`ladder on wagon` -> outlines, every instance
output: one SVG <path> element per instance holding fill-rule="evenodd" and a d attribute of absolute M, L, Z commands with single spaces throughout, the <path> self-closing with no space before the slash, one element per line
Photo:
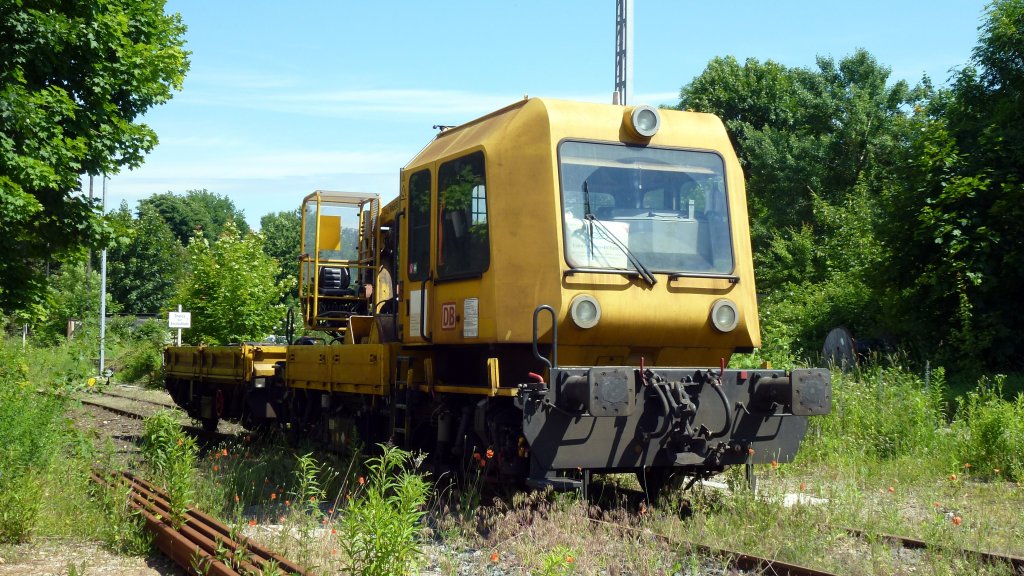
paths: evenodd
<path fill-rule="evenodd" d="M 394 382 L 394 389 L 391 408 L 391 441 L 399 446 L 407 447 L 407 443 L 411 434 L 412 416 L 412 406 L 413 392 L 411 388 L 414 376 L 414 364 L 415 358 L 410 356 L 398 356 L 396 360 L 396 372 Z"/>

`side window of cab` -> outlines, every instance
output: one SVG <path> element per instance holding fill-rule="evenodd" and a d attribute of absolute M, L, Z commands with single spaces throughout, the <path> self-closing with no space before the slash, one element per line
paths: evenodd
<path fill-rule="evenodd" d="M 438 242 L 437 271 L 439 280 L 454 279 L 477 276 L 489 269 L 489 238 L 486 193 L 486 183 L 483 151 L 478 151 L 454 160 L 442 163 L 438 171 Z"/>
<path fill-rule="evenodd" d="M 408 276 L 410 280 L 422 280 L 427 278 L 429 272 L 430 242 L 431 188 L 431 175 L 429 170 L 421 170 L 411 175 L 409 180 L 408 237 Z"/>

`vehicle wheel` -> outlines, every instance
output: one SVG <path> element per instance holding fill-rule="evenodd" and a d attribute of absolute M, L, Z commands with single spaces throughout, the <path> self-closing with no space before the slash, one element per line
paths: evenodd
<path fill-rule="evenodd" d="M 642 489 L 645 493 L 649 502 L 654 502 L 661 496 L 680 489 L 687 478 L 685 474 L 677 471 L 671 467 L 651 467 L 637 470 L 636 475 Z"/>
<path fill-rule="evenodd" d="M 216 432 L 220 418 L 214 417 L 212 418 L 205 418 L 201 419 L 201 424 L 204 431 L 209 432 Z"/>

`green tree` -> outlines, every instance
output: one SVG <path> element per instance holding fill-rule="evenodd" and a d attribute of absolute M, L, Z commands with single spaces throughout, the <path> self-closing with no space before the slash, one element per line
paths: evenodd
<path fill-rule="evenodd" d="M 158 313 L 168 308 L 168 302 L 175 293 L 175 287 L 184 272 L 185 250 L 161 216 L 153 209 L 147 206 L 141 206 L 138 219 L 133 219 L 126 204 L 122 204 L 121 209 L 112 216 L 129 230 L 126 235 L 111 247 L 108 253 L 108 291 L 127 313 Z"/>
<path fill-rule="evenodd" d="M 140 201 L 140 210 L 151 209 L 160 214 L 182 244 L 187 245 L 194 236 L 198 235 L 211 242 L 216 241 L 223 233 L 228 223 L 232 222 L 237 233 L 244 234 L 250 230 L 243 213 L 227 196 L 222 196 L 203 190 L 189 190 L 183 197 L 172 193 L 157 194 Z"/>
<path fill-rule="evenodd" d="M 261 233 L 264 239 L 264 252 L 278 262 L 280 269 L 277 279 L 278 283 L 287 287 L 286 297 L 297 301 L 297 281 L 298 259 L 301 248 L 301 213 L 297 210 L 285 211 L 263 215 L 261 219 Z"/>
<path fill-rule="evenodd" d="M 188 65 L 188 52 L 183 49 L 185 28 L 178 14 L 165 15 L 163 0 L 87 0 L 66 3 L 0 2 L 0 206 L 0 251 L 7 256 L 0 260 L 0 310 L 10 312 L 33 308 L 38 313 L 45 294 L 43 275 L 46 263 L 75 259 L 87 246 L 97 247 L 109 241 L 112 234 L 95 206 L 80 194 L 82 174 L 115 174 L 123 167 L 137 167 L 158 141 L 153 130 L 136 119 L 150 108 L 171 99 L 173 90 L 180 90 Z"/>
<path fill-rule="evenodd" d="M 1019 352 L 1024 346 L 1024 323 L 1019 308 L 1019 296 L 1024 289 L 1024 142 L 1024 0 L 998 0 L 989 5 L 971 65 L 957 72 L 949 89 L 938 91 L 916 111 L 912 155 L 904 178 L 913 185 L 897 190 L 887 198 L 892 225 L 885 230 L 885 241 L 893 246 L 891 300 L 908 320 L 906 332 L 926 355 L 938 354 L 945 361 L 1020 369 L 1024 364 Z"/>
<path fill-rule="evenodd" d="M 889 71 L 863 49 L 841 59 L 819 58 L 815 69 L 789 68 L 774 62 L 748 59 L 743 65 L 731 57 L 713 59 L 703 73 L 682 89 L 679 108 L 710 112 L 722 116 L 745 171 L 759 289 L 768 293 L 763 300 L 765 340 L 778 339 L 794 342 L 801 356 L 818 350 L 829 328 L 843 323 L 859 334 L 884 332 L 886 319 L 876 297 L 884 248 L 875 234 L 875 223 L 879 218 L 879 200 L 890 187 L 899 186 L 912 124 L 905 113 L 921 98 L 924 88 L 910 89 L 905 82 L 888 83 Z"/>
<path fill-rule="evenodd" d="M 816 225 L 815 197 L 835 205 L 845 203 L 861 189 L 875 196 L 892 180 L 909 127 L 904 110 L 918 98 L 919 90 L 910 90 L 904 81 L 888 86 L 889 71 L 863 49 L 837 62 L 829 58 L 818 58 L 816 70 L 800 68 L 792 69 L 771 61 L 763 63 L 751 58 L 741 65 L 734 57 L 712 59 L 703 73 L 682 89 L 679 108 L 713 113 L 723 118 L 746 174 L 755 246 L 759 254 L 767 254 L 767 245 L 780 231 L 799 230 L 803 225 Z"/>
<path fill-rule="evenodd" d="M 43 343 L 50 344 L 59 342 L 66 334 L 68 320 L 74 320 L 97 324 L 99 315 L 100 274 L 95 269 L 87 273 L 83 262 L 65 264 L 60 270 L 49 277 L 44 312 L 34 331 L 36 339 Z M 117 313 L 118 309 L 108 293 L 107 298 L 107 314 Z"/>
<path fill-rule="evenodd" d="M 275 260 L 263 252 L 263 239 L 257 234 L 248 234 L 241 237 L 232 223 L 228 223 L 222 235 L 214 244 L 197 237 L 188 246 L 188 273 L 178 285 L 178 297 L 185 310 L 191 311 L 192 328 L 185 332 L 186 339 L 194 343 L 225 344 L 262 339 L 273 331 L 283 320 L 283 310 L 280 304 L 283 289 L 275 280 L 279 272 L 279 266 Z"/>

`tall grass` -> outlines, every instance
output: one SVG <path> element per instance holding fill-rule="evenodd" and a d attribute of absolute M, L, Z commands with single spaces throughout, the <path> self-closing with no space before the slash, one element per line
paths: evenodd
<path fill-rule="evenodd" d="M 925 465 L 949 471 L 969 470 L 976 476 L 995 478 L 1000 477 L 1017 481 L 1024 479 L 1024 393 L 1008 400 L 1003 393 L 1004 376 L 982 376 L 973 389 L 957 399 L 954 411 L 945 401 L 946 393 L 945 371 L 941 368 L 935 369 L 927 380 L 899 366 L 875 364 L 846 373 L 833 371 L 833 412 L 827 416 L 812 418 L 808 437 L 801 449 L 801 461 L 858 464 L 913 458 Z"/>
<path fill-rule="evenodd" d="M 946 423 L 946 405 L 944 399 L 944 372 L 940 369 L 935 371 L 928 385 L 918 376 L 901 367 L 876 364 L 845 373 L 833 371 L 833 405 L 831 414 L 811 419 L 808 439 L 801 449 L 802 457 L 822 461 L 860 459 L 892 459 L 910 456 L 929 457 L 948 453 L 950 446 L 949 434 L 942 433 Z"/>
<path fill-rule="evenodd" d="M 38 394 L 28 379 L 30 370 L 25 357 L 18 347 L 0 343 L 0 542 L 18 542 L 27 540 L 34 530 L 43 501 L 44 479 L 52 470 L 64 440 L 66 428 L 61 417 L 66 403 L 58 397 Z"/>
<path fill-rule="evenodd" d="M 992 478 L 1004 477 L 1018 482 L 1024 480 L 1024 393 L 1020 393 L 1012 400 L 1005 398 L 1003 392 L 1005 376 L 997 375 L 992 378 L 982 377 L 976 389 L 959 398 L 956 416 L 952 426 L 956 445 L 956 456 L 962 466 L 969 465 L 975 475 Z"/>
<path fill-rule="evenodd" d="M 52 342 L 39 336 L 30 339 L 22 352 L 29 370 L 27 378 L 36 386 L 56 391 L 72 391 L 84 388 L 89 378 L 96 376 L 99 371 L 99 329 L 97 321 L 89 319 L 81 324 L 72 338 L 54 337 Z M 108 322 L 105 340 L 105 367 L 113 371 L 115 380 L 124 383 L 138 383 L 151 387 L 162 387 L 162 349 L 170 337 L 164 321 L 150 320 L 135 327 L 135 317 L 117 317 Z M 21 349 L 20 341 L 10 340 L 8 347 Z"/>
<path fill-rule="evenodd" d="M 144 422 L 141 451 L 153 474 L 154 482 L 163 486 L 168 495 L 172 522 L 177 526 L 183 521 L 189 507 L 193 505 L 196 491 L 196 469 L 198 449 L 195 439 L 185 434 L 178 422 L 180 418 L 175 410 L 163 410 L 147 418 Z"/>

